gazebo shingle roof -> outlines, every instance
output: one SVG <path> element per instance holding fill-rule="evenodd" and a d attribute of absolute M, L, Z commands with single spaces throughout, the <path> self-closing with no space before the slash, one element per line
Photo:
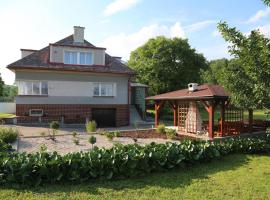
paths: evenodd
<path fill-rule="evenodd" d="M 198 86 L 198 90 L 197 90 L 193 92 L 189 92 L 188 89 L 177 90 L 175 91 L 170 92 L 157 95 L 148 97 L 145 99 L 150 100 L 177 100 L 194 99 L 198 100 L 203 99 L 225 98 L 225 99 L 229 97 L 229 95 L 224 89 L 222 86 L 218 85 L 203 84 Z"/>

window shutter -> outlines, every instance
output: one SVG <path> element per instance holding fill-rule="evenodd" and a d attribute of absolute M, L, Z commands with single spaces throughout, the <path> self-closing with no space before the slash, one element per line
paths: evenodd
<path fill-rule="evenodd" d="M 115 96 L 116 98 L 117 94 L 117 84 L 115 82 L 113 85 L 113 96 Z"/>

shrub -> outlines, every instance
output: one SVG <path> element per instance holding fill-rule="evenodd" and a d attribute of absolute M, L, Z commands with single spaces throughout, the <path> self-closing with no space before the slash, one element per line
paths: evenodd
<path fill-rule="evenodd" d="M 157 132 L 161 134 L 165 134 L 166 133 L 165 130 L 165 125 L 163 124 L 161 124 L 157 126 Z"/>
<path fill-rule="evenodd" d="M 73 137 L 76 137 L 77 136 L 77 132 L 75 131 L 73 131 L 72 134 Z"/>
<path fill-rule="evenodd" d="M 75 138 L 74 137 L 73 142 L 75 145 L 79 145 L 79 139 Z"/>
<path fill-rule="evenodd" d="M 121 133 L 120 131 L 115 131 L 113 132 L 114 136 L 115 137 L 120 137 Z"/>
<path fill-rule="evenodd" d="M 12 149 L 11 145 L 6 143 L 2 140 L 0 138 L 0 152 L 4 152 L 9 151 Z"/>
<path fill-rule="evenodd" d="M 92 121 L 89 121 L 86 125 L 86 129 L 87 133 L 91 133 L 96 131 L 97 124 L 96 123 L 93 119 Z"/>
<path fill-rule="evenodd" d="M 177 135 L 177 133 L 175 129 L 167 129 L 165 130 L 167 138 L 172 139 Z"/>
<path fill-rule="evenodd" d="M 109 141 L 112 141 L 114 137 L 115 137 L 113 132 L 106 132 L 105 135 Z"/>
<path fill-rule="evenodd" d="M 1 127 L 0 130 L 0 140 L 1 140 L 6 143 L 13 143 L 17 138 L 18 137 L 18 133 L 17 129 L 9 128 Z"/>
<path fill-rule="evenodd" d="M 44 144 L 42 144 L 39 149 L 40 152 L 42 153 L 47 152 L 47 146 Z"/>
<path fill-rule="evenodd" d="M 88 140 L 89 142 L 92 146 L 93 149 L 93 147 L 96 142 L 96 137 L 92 136 L 91 137 L 90 136 Z"/>
<path fill-rule="evenodd" d="M 0 153 L 0 170 L 1 168 L 0 184 L 10 184 L 39 185 L 39 184 L 60 182 L 64 183 L 78 181 L 78 182 L 87 181 L 93 179 L 114 179 L 126 177 L 142 176 L 147 173 L 163 171 L 169 170 L 202 162 L 206 162 L 213 159 L 217 159 L 228 154 L 237 153 L 258 153 L 269 152 L 269 147 L 270 143 L 267 142 L 267 137 L 263 136 L 255 138 L 234 138 L 217 141 L 210 141 L 184 140 L 179 143 L 173 143 L 159 144 L 153 143 L 142 146 L 136 144 L 124 145 L 115 145 L 112 149 L 96 148 L 88 152 L 78 152 L 61 155 L 56 152 L 52 153 L 38 153 L 34 154 L 20 153 Z"/>
<path fill-rule="evenodd" d="M 47 136 L 45 135 L 47 134 L 43 131 L 39 134 L 43 137 Z"/>

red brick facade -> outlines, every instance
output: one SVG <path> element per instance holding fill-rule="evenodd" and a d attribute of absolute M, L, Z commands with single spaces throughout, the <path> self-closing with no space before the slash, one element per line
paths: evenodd
<path fill-rule="evenodd" d="M 17 123 L 36 123 L 40 122 L 45 123 L 55 120 L 60 121 L 64 118 L 64 123 L 85 123 L 87 118 L 91 121 L 91 108 L 116 108 L 116 126 L 124 126 L 129 124 L 129 105 L 104 105 L 74 104 L 16 104 L 16 115 L 18 116 Z M 28 114 L 30 109 L 43 109 L 44 116 L 40 117 L 32 117 Z"/>

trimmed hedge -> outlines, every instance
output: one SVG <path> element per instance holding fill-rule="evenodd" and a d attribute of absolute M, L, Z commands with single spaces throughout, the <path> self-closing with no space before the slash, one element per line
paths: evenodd
<path fill-rule="evenodd" d="M 218 158 L 231 153 L 255 153 L 268 152 L 270 141 L 270 135 L 269 134 L 256 138 L 243 138 L 229 139 L 222 141 L 191 141 L 189 140 L 183 141 L 179 144 L 172 143 L 160 144 L 153 143 L 145 146 L 140 146 L 136 144 L 128 145 L 116 145 L 110 149 L 99 148 L 95 147 L 90 151 L 85 153 L 81 152 L 61 155 L 55 152 L 51 153 L 42 152 L 34 154 L 18 153 L 0 153 L 0 184 L 16 184 L 39 185 L 45 183 L 76 181 L 82 182 L 92 179 L 104 178 L 109 179 L 122 178 L 140 176 L 151 172 L 164 171 L 183 166 L 207 161 Z"/>

